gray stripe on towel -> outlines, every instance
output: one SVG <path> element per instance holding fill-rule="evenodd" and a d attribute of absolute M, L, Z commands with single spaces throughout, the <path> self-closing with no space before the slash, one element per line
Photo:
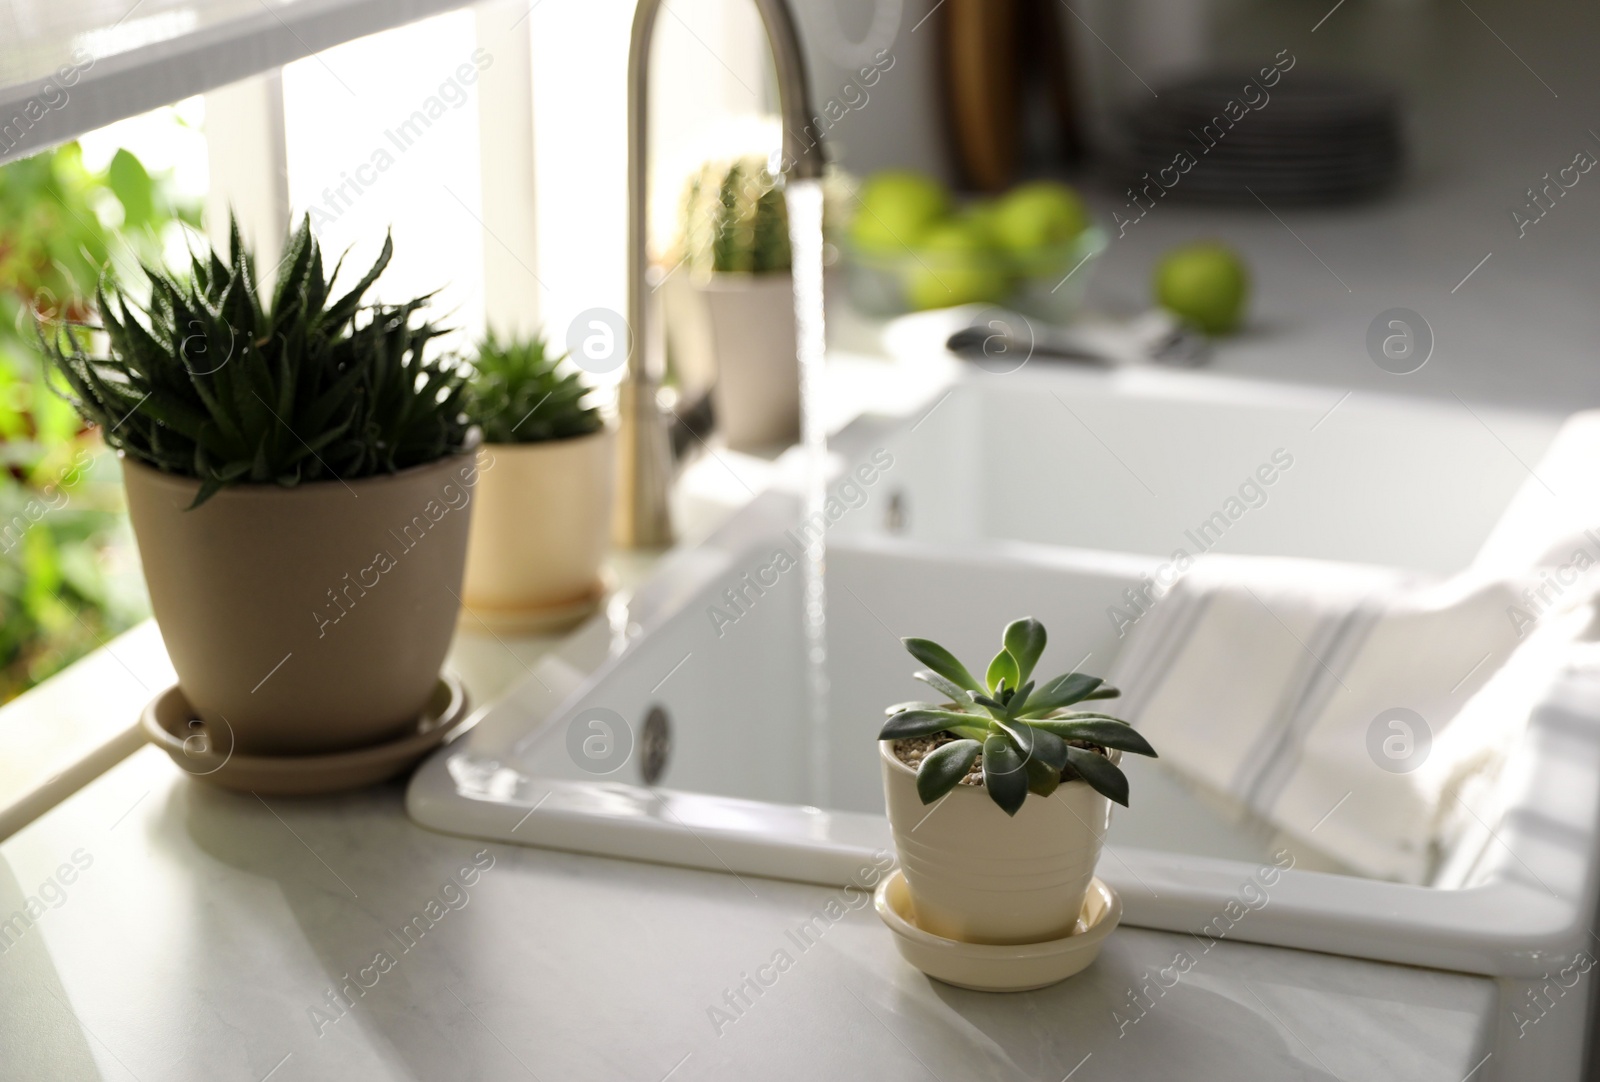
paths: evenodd
<path fill-rule="evenodd" d="M 1118 678 L 1113 684 L 1123 690 L 1123 713 L 1136 724 L 1139 713 L 1153 702 L 1178 658 L 1191 639 L 1194 631 L 1212 600 L 1212 592 L 1189 587 L 1180 582 L 1163 600 L 1161 611 L 1162 620 L 1147 630 L 1139 649 L 1130 653 L 1127 665 L 1118 667 Z"/>
<path fill-rule="evenodd" d="M 1326 711 L 1333 696 L 1344 689 L 1337 673 L 1348 669 L 1383 614 L 1384 607 L 1369 597 L 1361 600 L 1341 616 L 1329 621 L 1319 630 L 1317 652 L 1322 662 L 1313 661 L 1309 679 L 1304 684 L 1294 707 L 1257 750 L 1263 756 L 1253 777 L 1241 771 L 1236 792 L 1251 808 L 1266 816 L 1278 801 L 1301 760 L 1305 741 L 1311 730 Z"/>

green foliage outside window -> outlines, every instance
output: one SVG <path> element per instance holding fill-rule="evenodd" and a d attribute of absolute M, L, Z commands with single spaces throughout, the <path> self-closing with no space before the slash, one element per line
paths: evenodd
<path fill-rule="evenodd" d="M 134 155 L 120 150 L 103 172 L 86 169 L 76 143 L 0 167 L 0 702 L 5 701 L 81 657 L 146 615 L 147 609 L 122 509 L 118 469 L 95 431 L 84 429 L 71 406 L 47 388 L 33 313 L 52 318 L 84 319 L 102 271 L 159 256 L 162 233 L 174 220 L 197 224 L 197 208 L 175 207 L 162 179 L 152 178 Z"/>

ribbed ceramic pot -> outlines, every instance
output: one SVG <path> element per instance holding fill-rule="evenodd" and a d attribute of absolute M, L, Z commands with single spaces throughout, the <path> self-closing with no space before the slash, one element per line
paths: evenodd
<path fill-rule="evenodd" d="M 901 867 L 909 888 L 917 926 L 940 937 L 973 943 L 1018 944 L 1054 940 L 1069 934 L 1078 918 L 1101 851 L 1110 816 L 1110 801 L 1081 780 L 1062 784 L 1049 799 L 1030 794 L 1015 816 L 1007 816 L 980 786 L 957 785 L 943 801 L 924 806 L 916 790 L 914 770 L 895 757 L 890 741 L 879 742 L 889 820 Z"/>
<path fill-rule="evenodd" d="M 155 616 L 185 697 L 221 746 L 230 738 L 238 752 L 251 755 L 306 755 L 354 749 L 399 737 L 414 727 L 433 693 L 455 628 L 477 471 L 472 454 L 462 454 L 390 475 L 283 487 L 269 484 L 232 486 L 189 511 L 199 482 L 164 473 L 123 456 L 122 464 L 129 509 Z"/>
<path fill-rule="evenodd" d="M 492 618 L 564 606 L 594 594 L 610 541 L 615 447 L 615 433 L 608 427 L 590 435 L 524 444 L 489 444 L 480 449 L 477 507 L 469 544 L 463 599 L 468 608 Z"/>

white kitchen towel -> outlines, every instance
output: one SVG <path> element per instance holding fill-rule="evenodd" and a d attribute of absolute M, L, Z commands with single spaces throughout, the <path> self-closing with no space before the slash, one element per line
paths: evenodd
<path fill-rule="evenodd" d="M 1169 768 L 1364 874 L 1416 883 L 1426 881 L 1436 865 L 1442 829 L 1457 817 L 1456 795 L 1466 778 L 1493 770 L 1563 657 L 1564 646 L 1585 622 L 1576 592 L 1531 623 L 1518 618 L 1528 581 L 1461 577 L 1441 582 L 1422 581 L 1399 571 L 1310 560 L 1212 555 L 1207 556 L 1134 622 L 1109 676 L 1126 693 L 1120 710 L 1156 747 Z"/>

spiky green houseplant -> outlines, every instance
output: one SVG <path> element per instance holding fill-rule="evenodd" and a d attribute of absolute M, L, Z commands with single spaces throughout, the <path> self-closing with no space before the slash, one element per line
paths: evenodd
<path fill-rule="evenodd" d="M 688 181 L 683 204 L 682 241 L 684 258 L 690 269 L 703 273 L 768 273 L 789 271 L 791 260 L 787 212 L 784 194 L 761 156 L 748 156 L 729 162 L 708 162 Z"/>
<path fill-rule="evenodd" d="M 161 472 L 200 480 L 196 507 L 226 486 L 356 480 L 433 462 L 464 449 L 468 432 L 464 376 L 452 359 L 425 356 L 443 329 L 419 317 L 430 296 L 393 304 L 370 301 L 367 294 L 392 258 L 392 240 L 386 239 L 376 264 L 346 292 L 335 293 L 338 265 L 329 274 L 307 218 L 289 241 L 271 296 L 262 295 L 253 254 L 232 222 L 227 261 L 214 252 L 193 258 L 186 279 L 146 265 L 148 300 L 110 283 L 96 291 L 100 326 L 71 322 L 39 325 L 45 355 L 65 381 L 64 393 L 112 447 Z M 106 352 L 90 353 L 91 331 L 104 330 Z"/>
<path fill-rule="evenodd" d="M 925 805 L 938 800 L 962 783 L 982 755 L 982 781 L 991 799 L 1009 815 L 1015 815 L 1030 793 L 1048 797 L 1063 782 L 1080 778 L 1098 792 L 1125 807 L 1128 802 L 1128 779 L 1104 752 L 1112 749 L 1155 757 L 1156 751 L 1125 721 L 1097 711 L 1071 709 L 1078 704 L 1117 697 L 1121 693 L 1097 677 L 1074 672 L 1038 684 L 1030 677 L 1048 639 L 1043 625 L 1031 617 L 1014 621 L 1005 629 L 1002 646 L 980 682 L 949 650 L 924 638 L 903 639 L 909 653 L 928 668 L 914 675 L 948 698 L 946 703 L 906 702 L 888 708 L 889 719 L 878 736 L 881 741 L 945 735 L 949 739 L 923 757 L 916 776 L 917 793 Z"/>
<path fill-rule="evenodd" d="M 97 293 L 98 325 L 47 323 L 40 327 L 44 350 L 68 397 L 123 455 L 123 485 L 151 605 L 179 680 L 144 714 L 144 732 L 182 766 L 224 785 L 242 756 L 287 757 L 282 786 L 298 793 L 374 779 L 376 774 L 317 773 L 305 757 L 360 748 L 405 747 L 423 719 L 447 720 L 436 712 L 460 698 L 441 668 L 455 628 L 477 474 L 459 361 L 433 355 L 441 329 L 421 316 L 429 296 L 391 304 L 368 295 L 393 254 L 387 239 L 372 269 L 344 290 L 305 223 L 290 237 L 269 294 L 260 286 L 252 254 L 233 226 L 228 252 L 193 256 L 183 278 L 146 265 L 140 290 L 107 281 Z M 186 743 L 189 722 L 202 723 L 215 756 L 202 766 Z M 400 770 L 405 759 L 377 759 Z"/>
<path fill-rule="evenodd" d="M 479 457 L 483 466 L 463 588 L 463 603 L 484 626 L 515 633 L 555 630 L 580 620 L 597 605 L 603 592 L 601 569 L 610 538 L 615 441 L 580 374 L 539 335 L 502 340 L 490 332 L 480 344 L 469 385 L 468 411 L 484 431 L 486 444 Z"/>
<path fill-rule="evenodd" d="M 597 432 L 603 425 L 602 415 L 590 402 L 591 389 L 584 384 L 576 370 L 563 370 L 564 355 L 554 355 L 542 335 L 502 341 L 491 330 L 479 345 L 469 385 L 468 413 L 481 426 L 485 441 L 491 444 L 531 443 L 572 438 Z"/>

